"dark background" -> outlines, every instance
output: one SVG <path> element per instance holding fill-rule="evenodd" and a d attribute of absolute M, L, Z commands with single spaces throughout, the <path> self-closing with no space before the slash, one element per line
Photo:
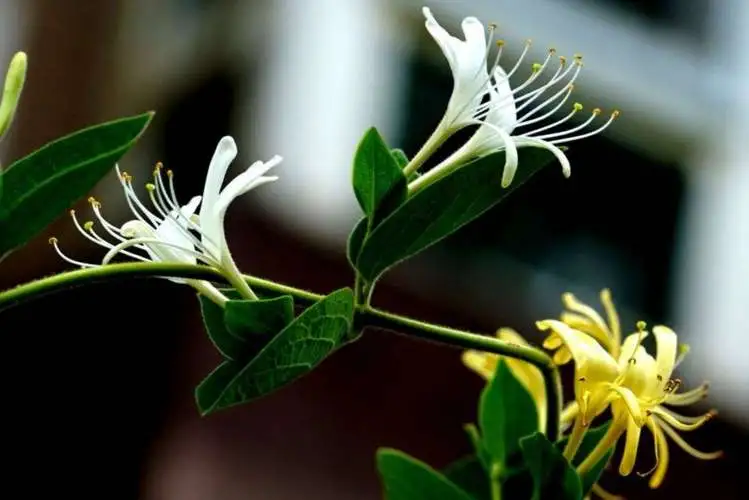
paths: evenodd
<path fill-rule="evenodd" d="M 471 450 L 461 425 L 474 420 L 481 380 L 460 365 L 459 351 L 373 330 L 298 382 L 261 401 L 202 419 L 194 406 L 192 389 L 219 360 L 202 330 L 197 303 L 191 290 L 153 279 L 93 286 L 38 300 L 3 312 L 0 373 L 5 387 L 2 489 L 19 498 L 68 495 L 83 498 L 207 499 L 376 498 L 381 496 L 373 459 L 377 446 L 395 446 L 440 468 Z M 413 263 L 424 275 L 432 265 L 474 273 L 477 261 L 496 277 L 487 286 L 491 315 L 475 314 L 454 302 L 403 285 L 410 275 L 397 272 L 378 288 L 375 303 L 393 311 L 476 331 L 491 332 L 498 326 L 485 318 L 497 316 L 531 336 L 533 316 L 518 297 L 544 286 L 544 282 L 516 282 L 518 266 L 546 270 L 595 290 L 608 285 L 625 305 L 625 320 L 667 318 L 672 280 L 672 258 L 685 181 L 677 165 L 658 163 L 604 136 L 573 145 L 570 154 L 576 173 L 567 181 L 553 168 L 546 169 L 510 199 Z M 117 2 L 36 2 L 26 49 L 33 65 L 6 158 L 16 158 L 51 139 L 94 122 L 115 117 L 105 83 L 118 17 Z M 170 165 L 207 165 L 218 137 L 231 132 L 237 87 L 251 85 L 251 75 L 241 74 L 229 65 L 219 65 L 196 77 L 168 102 L 153 103 L 159 112 L 148 134 L 159 159 Z M 242 269 L 248 263 L 265 277 L 323 293 L 352 282 L 344 254 L 324 250 L 272 220 L 261 204 L 229 213 L 229 239 Z M 747 448 L 746 432 L 719 419 L 689 438 L 700 449 L 724 448 L 728 457 L 716 462 L 699 462 L 672 446 L 672 463 L 664 486 L 655 493 L 647 491 L 646 479 L 606 474 L 605 487 L 633 498 L 690 497 L 738 498 L 740 452 Z M 440 117 L 451 86 L 450 75 L 430 62 L 416 60 L 410 65 L 404 127 L 391 141 L 413 155 Z M 45 243 L 50 234 L 61 234 L 81 260 L 96 260 L 96 250 L 76 241 L 68 220 L 63 218 L 35 241 L 3 262 L 2 284 L 6 287 L 66 268 Z M 181 169 L 178 189 L 183 196 L 201 190 L 205 169 Z M 668 2 L 618 2 L 656 20 L 670 17 Z M 649 440 L 643 440 L 636 470 L 647 471 L 652 465 Z M 557 315 L 560 303 L 541 304 L 549 316 Z M 657 199 L 657 210 L 633 199 Z"/>

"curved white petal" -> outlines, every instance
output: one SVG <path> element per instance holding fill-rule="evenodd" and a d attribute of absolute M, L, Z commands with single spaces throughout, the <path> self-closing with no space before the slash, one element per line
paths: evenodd
<path fill-rule="evenodd" d="M 569 160 L 561 149 L 549 142 L 541 139 L 524 136 L 515 136 L 514 140 L 517 147 L 535 147 L 545 149 L 553 153 L 562 166 L 563 174 L 565 177 L 569 178 L 571 174 L 571 166 Z"/>
<path fill-rule="evenodd" d="M 463 20 L 462 24 L 465 40 L 461 40 L 449 34 L 436 20 L 428 7 L 423 7 L 423 13 L 426 19 L 425 24 L 428 31 L 440 47 L 450 66 L 454 80 L 453 90 L 443 122 L 446 127 L 458 128 L 464 125 L 464 120 L 470 119 L 484 94 L 484 88 L 488 82 L 488 72 L 486 66 L 487 49 L 485 32 L 483 24 L 474 17 L 468 17 Z"/>
<path fill-rule="evenodd" d="M 487 116 L 486 120 L 503 129 L 510 133 L 514 130 L 517 124 L 517 113 L 515 99 L 509 81 L 507 74 L 498 64 L 494 70 L 494 84 L 490 96 L 490 110 Z"/>
<path fill-rule="evenodd" d="M 202 199 L 203 201 L 199 215 L 201 223 L 201 230 L 204 234 L 203 243 L 208 249 L 212 251 L 216 250 L 211 242 L 217 242 L 222 229 L 210 215 L 213 207 L 218 201 L 220 192 L 227 172 L 230 165 L 237 155 L 237 147 L 235 142 L 232 137 L 226 136 L 220 139 L 210 163 L 208 170 Z"/>

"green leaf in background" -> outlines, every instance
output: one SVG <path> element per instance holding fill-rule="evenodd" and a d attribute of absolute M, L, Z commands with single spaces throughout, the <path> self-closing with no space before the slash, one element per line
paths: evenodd
<path fill-rule="evenodd" d="M 353 322 L 354 306 L 353 291 L 348 287 L 333 292 L 303 312 L 264 346 L 257 355 L 246 363 L 226 361 L 207 377 L 196 389 L 196 401 L 202 415 L 206 415 L 222 409 L 245 403 L 275 391 L 312 370 L 347 339 Z"/>
<path fill-rule="evenodd" d="M 409 161 L 407 156 L 403 150 L 398 148 L 391 149 L 391 154 L 399 168 L 402 169 L 407 165 Z"/>
<path fill-rule="evenodd" d="M 479 424 L 484 445 L 493 462 L 499 464 L 502 470 L 506 470 L 513 466 L 511 459 L 519 450 L 519 439 L 538 431 L 538 418 L 535 402 L 522 384 L 514 375 L 506 363 L 500 359 L 497 365 L 494 376 L 484 389 L 481 395 L 479 405 Z"/>
<path fill-rule="evenodd" d="M 588 430 L 585 435 L 572 462 L 576 468 L 590 453 L 609 429 L 610 421 L 595 428 Z M 593 486 L 598 480 L 609 461 L 614 451 L 613 447 L 601 460 L 586 473 L 581 476 L 583 494 L 587 495 Z M 556 443 L 557 448 L 562 452 L 567 443 L 569 437 L 566 437 Z"/>
<path fill-rule="evenodd" d="M 387 448 L 380 448 L 376 456 L 377 466 L 384 488 L 386 500 L 471 500 L 471 496 L 443 475 L 426 464 L 398 450 Z"/>
<path fill-rule="evenodd" d="M 113 168 L 115 164 L 135 143 L 153 118 L 153 112 L 121 119 L 93 126 L 56 140 L 12 164 L 2 174 L 5 193 L 0 202 L 0 256 L 27 242 L 43 230 L 75 202 L 84 196 Z"/>
<path fill-rule="evenodd" d="M 232 299 L 222 308 L 204 296 L 198 295 L 205 328 L 211 341 L 224 357 L 232 361 L 246 361 L 259 352 L 270 339 L 293 320 L 293 297 L 285 296 L 254 301 L 238 300 L 240 296 L 234 289 L 221 291 Z"/>
<path fill-rule="evenodd" d="M 353 187 L 355 195 L 365 215 L 372 221 L 370 228 L 375 220 L 375 214 L 379 211 L 388 213 L 404 201 L 407 194 L 407 184 L 404 174 L 382 138 L 376 129 L 372 127 L 366 132 L 359 145 L 355 154 L 353 168 Z"/>
<path fill-rule="evenodd" d="M 502 166 L 504 162 L 504 153 L 496 153 L 469 163 L 411 196 L 378 225 L 367 238 L 357 258 L 356 267 L 368 282 L 374 282 L 378 276 L 397 263 L 417 254 L 451 234 L 478 217 L 501 201 L 555 157 L 548 151 L 536 148 L 520 148 L 519 153 L 519 168 L 512 185 L 506 189 L 501 187 Z"/>
<path fill-rule="evenodd" d="M 542 433 L 537 432 L 520 440 L 520 446 L 524 460 L 534 480 L 534 487 L 533 500 L 582 500 L 583 496 L 581 481 L 578 475 L 561 453 Z"/>
<path fill-rule="evenodd" d="M 458 460 L 449 465 L 443 470 L 443 474 L 452 482 L 465 491 L 475 500 L 491 500 L 491 493 L 489 485 L 489 478 L 485 470 L 477 456 L 473 455 L 469 455 Z"/>

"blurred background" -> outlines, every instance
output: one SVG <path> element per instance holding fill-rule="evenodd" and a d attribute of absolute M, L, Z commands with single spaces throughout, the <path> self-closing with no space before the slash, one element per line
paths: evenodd
<path fill-rule="evenodd" d="M 571 145 L 572 177 L 567 181 L 556 167 L 547 168 L 510 199 L 442 244 L 390 273 L 377 290 L 375 304 L 402 313 L 487 333 L 508 325 L 534 339 L 533 320 L 558 315 L 564 290 L 594 304 L 600 288 L 611 287 L 626 325 L 640 319 L 671 324 L 693 349 L 679 371 L 688 388 L 710 379 L 713 390 L 707 404 L 719 408 L 722 416 L 689 438 L 700 449 L 725 449 L 726 459 L 701 463 L 672 446 L 673 463 L 663 487 L 653 494 L 642 478 L 605 475 L 604 486 L 632 498 L 682 496 L 738 498 L 740 455 L 748 447 L 749 404 L 746 319 L 749 298 L 749 173 L 743 152 L 749 127 L 749 3 L 739 0 L 445 0 L 426 3 L 454 34 L 465 15 L 496 23 L 509 53 L 517 55 L 528 37 L 535 41 L 530 55 L 539 60 L 552 44 L 562 54 L 583 53 L 586 62 L 575 96 L 589 108 L 622 109 L 622 118 L 602 136 Z M 452 84 L 448 66 L 424 28 L 420 2 L 408 0 L 126 0 L 94 1 L 4 0 L 0 3 L 0 61 L 4 66 L 17 49 L 29 52 L 29 73 L 19 115 L 1 151 L 4 165 L 50 140 L 90 124 L 152 109 L 158 113 L 146 136 L 120 163 L 137 178 L 145 178 L 159 159 L 175 171 L 178 192 L 184 199 L 201 190 L 209 159 L 220 136 L 233 134 L 241 150 L 235 168 L 281 153 L 280 180 L 236 202 L 229 215 L 229 240 L 242 270 L 324 293 L 351 283 L 343 243 L 359 212 L 350 188 L 350 158 L 364 129 L 375 124 L 391 144 L 413 155 L 442 116 Z M 382 498 L 373 458 L 377 446 L 399 447 L 439 468 L 471 451 L 461 425 L 474 420 L 481 380 L 461 366 L 458 351 L 374 330 L 324 363 L 319 370 L 266 399 L 206 418 L 197 416 L 192 389 L 219 360 L 203 332 L 196 300 L 188 289 L 153 280 L 93 286 L 3 311 L 0 372 L 4 387 L 2 489 L 20 499 L 61 492 L 81 498 L 133 498 L 156 500 Z M 68 217 L 62 217 L 47 233 L 3 262 L 0 283 L 5 287 L 67 268 L 46 243 L 54 233 L 68 254 L 93 262 L 102 254 L 77 234 Z M 112 175 L 95 192 L 110 219 L 125 220 L 124 202 Z M 645 472 L 653 465 L 646 440 L 635 470 Z"/>

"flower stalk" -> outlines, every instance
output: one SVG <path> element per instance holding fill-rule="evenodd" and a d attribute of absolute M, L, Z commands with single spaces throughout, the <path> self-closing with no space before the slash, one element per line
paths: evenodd
<path fill-rule="evenodd" d="M 425 322 L 377 309 L 360 303 L 356 308 L 356 327 L 374 327 L 422 339 L 462 348 L 489 352 L 525 361 L 539 368 L 542 374 L 548 393 L 546 414 L 548 423 L 556 423 L 547 427 L 547 436 L 552 442 L 559 438 L 561 406 L 561 384 L 557 367 L 546 353 L 534 347 L 506 342 L 494 337 Z M 80 269 L 61 273 L 24 284 L 0 293 L 0 311 L 26 301 L 52 293 L 92 283 L 127 278 L 163 277 L 219 282 L 226 282 L 227 278 L 220 270 L 207 266 L 181 263 L 161 262 L 128 262 Z M 298 304 L 311 305 L 325 297 L 312 292 L 252 276 L 242 275 L 243 280 L 250 286 L 271 295 L 292 295 Z"/>

